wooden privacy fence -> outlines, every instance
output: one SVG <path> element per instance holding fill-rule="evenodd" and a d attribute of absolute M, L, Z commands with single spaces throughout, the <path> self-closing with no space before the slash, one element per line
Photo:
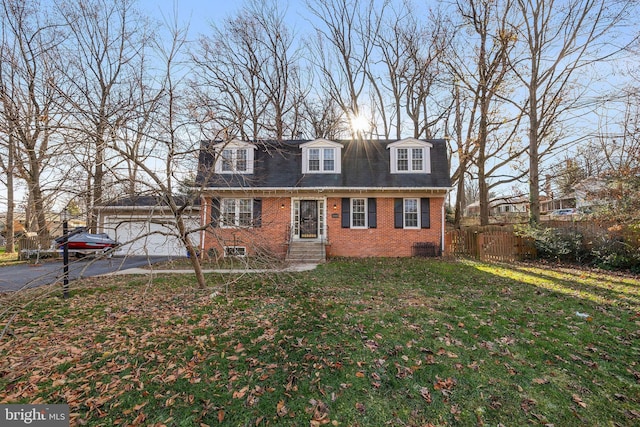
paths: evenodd
<path fill-rule="evenodd" d="M 480 231 L 477 229 L 449 230 L 445 235 L 445 254 L 460 257 L 470 257 L 485 261 L 509 262 L 527 259 L 532 259 L 536 257 L 536 251 L 534 243 L 532 239 L 515 235 L 512 231 L 492 230 Z"/>
<path fill-rule="evenodd" d="M 55 250 L 52 250 L 52 239 L 47 237 L 22 237 L 18 239 L 18 249 L 19 259 L 22 260 L 28 259 L 35 254 L 50 253 L 48 252 L 55 253 Z"/>

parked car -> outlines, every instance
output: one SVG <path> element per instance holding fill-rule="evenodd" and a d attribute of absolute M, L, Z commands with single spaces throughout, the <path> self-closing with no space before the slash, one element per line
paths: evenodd
<path fill-rule="evenodd" d="M 559 209 L 552 212 L 551 215 L 553 217 L 557 217 L 568 216 L 577 214 L 577 210 L 574 208 L 567 208 L 563 209 Z"/>

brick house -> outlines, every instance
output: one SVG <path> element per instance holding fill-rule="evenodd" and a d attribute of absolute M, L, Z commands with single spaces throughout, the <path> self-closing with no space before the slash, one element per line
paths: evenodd
<path fill-rule="evenodd" d="M 265 253 L 295 261 L 317 261 L 329 256 L 364 257 L 402 257 L 414 255 L 417 248 L 431 247 L 436 254 L 441 253 L 443 244 L 445 198 L 450 187 L 446 145 L 445 140 L 421 140 L 410 138 L 396 141 L 370 140 L 351 140 L 331 141 L 324 139 L 309 140 L 244 142 L 239 140 L 206 142 L 202 144 L 196 183 L 204 188 L 201 204 L 201 222 L 206 227 L 201 236 L 201 252 L 222 255 L 251 255 Z"/>

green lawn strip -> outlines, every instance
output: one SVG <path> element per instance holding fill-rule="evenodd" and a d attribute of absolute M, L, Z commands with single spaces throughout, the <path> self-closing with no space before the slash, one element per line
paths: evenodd
<path fill-rule="evenodd" d="M 75 289 L 69 302 L 49 295 L 15 319 L 14 335 L 1 344 L 0 382 L 2 402 L 69 403 L 75 418 L 89 425 L 218 425 L 221 420 L 224 425 L 438 425 L 613 424 L 627 425 L 638 421 L 639 387 L 637 306 L 633 306 L 634 281 L 600 277 L 596 280 L 624 283 L 616 291 L 629 299 L 594 293 L 594 276 L 564 273 L 539 267 L 533 272 L 514 266 L 418 259 L 340 260 L 323 265 L 315 271 L 293 275 L 236 275 L 230 285 L 219 275 L 208 276 L 209 289 L 197 290 L 192 276 L 162 276 L 153 280 L 117 278 Z M 590 320 L 575 315 L 576 311 L 590 313 Z"/>

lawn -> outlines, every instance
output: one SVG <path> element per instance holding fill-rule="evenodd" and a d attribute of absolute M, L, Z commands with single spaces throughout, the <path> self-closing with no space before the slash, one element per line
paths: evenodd
<path fill-rule="evenodd" d="M 68 403 L 74 425 L 259 426 L 405 426 L 640 425 L 640 281 L 635 277 L 556 267 L 523 264 L 512 266 L 420 259 L 336 260 L 306 273 L 234 276 L 208 275 L 209 289 L 197 290 L 193 276 L 123 277 L 86 280 L 75 284 L 69 300 L 41 289 L 21 311 L 12 307 L 25 303 L 7 295 L 2 300 L 4 322 L 16 313 L 9 333 L 0 341 L 0 403 Z"/>
<path fill-rule="evenodd" d="M 17 264 L 23 262 L 18 259 L 18 254 L 16 253 L 6 253 L 4 249 L 4 247 L 3 247 L 1 248 L 0 249 L 0 267 L 4 266 L 9 265 Z"/>

